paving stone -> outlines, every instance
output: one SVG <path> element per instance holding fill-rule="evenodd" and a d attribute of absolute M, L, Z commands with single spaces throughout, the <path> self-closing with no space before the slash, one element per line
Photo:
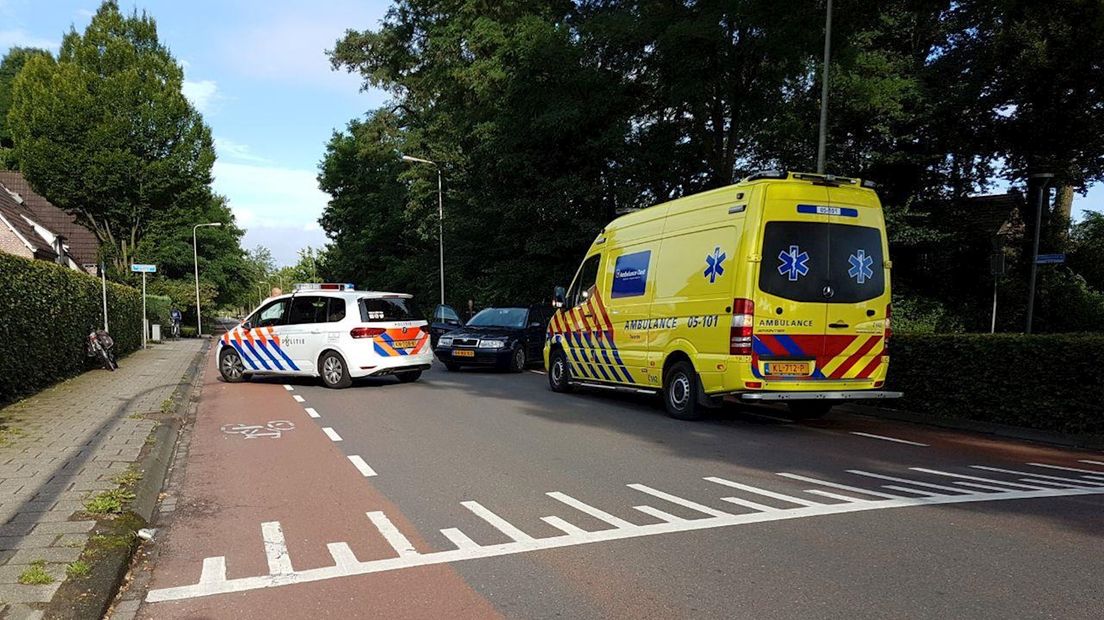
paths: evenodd
<path fill-rule="evenodd" d="M 53 545 L 60 534 L 56 533 L 43 532 L 30 534 L 26 536 L 0 536 L 0 550 L 16 550 L 27 547 L 48 547 Z"/>
<path fill-rule="evenodd" d="M 54 594 L 60 586 L 60 582 L 56 582 L 52 584 L 40 585 L 6 584 L 0 585 L 0 600 L 10 603 L 42 603 L 49 602 L 52 598 Z"/>
<path fill-rule="evenodd" d="M 34 534 L 49 533 L 59 534 L 70 533 L 85 533 L 91 531 L 95 525 L 95 521 L 89 520 L 83 520 L 79 521 L 71 521 L 44 523 L 38 524 L 34 530 Z"/>
<path fill-rule="evenodd" d="M 77 548 L 55 547 L 25 547 L 16 551 L 15 555 L 9 560 L 8 564 L 28 564 L 35 561 L 42 560 L 55 563 L 67 563 L 72 562 L 80 557 L 82 550 Z M 4 600 L 1 595 L 0 600 Z"/>
<path fill-rule="evenodd" d="M 7 608 L 5 616 L 6 620 L 40 620 L 44 615 L 44 611 L 34 609 L 26 605 L 20 604 L 16 604 Z"/>

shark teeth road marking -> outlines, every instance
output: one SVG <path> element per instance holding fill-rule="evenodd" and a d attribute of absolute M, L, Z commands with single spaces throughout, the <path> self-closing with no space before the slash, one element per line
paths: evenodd
<path fill-rule="evenodd" d="M 912 495 L 898 496 L 787 473 L 779 474 L 785 478 L 867 495 L 873 499 L 862 499 L 815 489 L 807 492 L 832 499 L 839 503 L 820 503 L 720 478 L 707 476 L 706 481 L 798 506 L 779 509 L 738 498 L 720 498 L 754 512 L 731 514 L 637 483 L 628 487 L 704 514 L 702 518 L 685 519 L 645 505 L 634 508 L 661 521 L 638 526 L 557 491 L 547 495 L 613 527 L 590 532 L 554 515 L 541 519 L 564 534 L 536 539 L 476 502 L 466 501 L 461 504 L 512 540 L 501 544 L 480 545 L 454 527 L 440 531 L 456 548 L 420 554 L 383 512 L 369 512 L 368 517 L 394 550 L 396 556 L 364 561 L 358 560 L 344 542 L 327 544 L 335 565 L 294 571 L 279 522 L 267 522 L 260 525 L 269 568 L 267 575 L 227 579 L 225 556 L 205 558 L 197 584 L 149 590 L 146 601 L 154 602 L 178 600 L 403 569 L 639 537 L 874 510 L 993 501 L 1050 498 L 1104 494 L 1104 486 L 1087 484 L 1085 480 L 1102 472 L 1047 465 L 1051 469 L 1075 470 L 1069 478 L 1050 476 L 1045 480 L 1069 483 L 1061 486 L 1037 486 L 921 468 L 910 469 L 929 475 L 992 483 L 988 485 L 964 482 L 985 489 L 973 490 L 850 469 L 850 474 L 901 483 L 888 488 Z M 1006 470 L 1017 476 L 1042 477 L 1031 471 Z"/>

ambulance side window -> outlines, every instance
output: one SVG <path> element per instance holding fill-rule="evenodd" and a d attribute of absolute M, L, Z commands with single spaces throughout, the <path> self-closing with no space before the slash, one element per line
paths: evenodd
<path fill-rule="evenodd" d="M 568 294 L 567 301 L 568 306 L 573 307 L 580 305 L 594 295 L 602 255 L 598 254 L 587 259 L 580 270 L 579 275 Z"/>

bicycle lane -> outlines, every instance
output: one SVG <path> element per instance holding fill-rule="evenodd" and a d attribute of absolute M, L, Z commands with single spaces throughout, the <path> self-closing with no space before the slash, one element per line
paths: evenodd
<path fill-rule="evenodd" d="M 333 566 L 336 560 L 326 545 L 344 541 L 359 561 L 395 557 L 397 551 L 366 513 L 382 513 L 416 550 L 428 548 L 409 520 L 358 471 L 280 384 L 227 384 L 222 382 L 212 360 L 205 377 L 175 510 L 162 523 L 150 556 L 149 591 L 198 584 L 205 558 L 224 557 L 227 580 Z M 491 617 L 499 614 L 448 565 L 434 565 L 402 571 L 345 577 L 250 591 L 141 603 L 138 618 L 263 617 L 276 613 L 281 617 L 356 617 L 367 613 L 389 617 Z M 262 429 L 255 437 L 248 437 L 248 426 Z"/>

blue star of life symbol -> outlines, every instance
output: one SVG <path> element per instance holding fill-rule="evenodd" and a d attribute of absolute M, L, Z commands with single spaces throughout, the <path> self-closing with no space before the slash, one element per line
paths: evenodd
<path fill-rule="evenodd" d="M 800 250 L 799 246 L 795 245 L 791 245 L 788 251 L 783 250 L 779 253 L 778 257 L 781 262 L 778 268 L 778 272 L 782 275 L 786 275 L 789 281 L 797 281 L 800 276 L 806 276 L 809 270 L 808 265 L 809 256 L 808 253 Z"/>
<path fill-rule="evenodd" d="M 858 284 L 864 284 L 866 280 L 873 277 L 873 271 L 871 267 L 873 261 L 872 257 L 866 256 L 865 251 L 860 249 L 854 254 L 849 257 L 849 263 L 851 266 L 848 272 L 849 276 L 856 279 Z"/>
<path fill-rule="evenodd" d="M 718 246 L 711 255 L 707 255 L 706 259 L 707 267 L 702 275 L 709 278 L 711 284 L 714 283 L 717 277 L 723 275 L 724 271 L 722 264 L 725 260 L 727 256 Z"/>

